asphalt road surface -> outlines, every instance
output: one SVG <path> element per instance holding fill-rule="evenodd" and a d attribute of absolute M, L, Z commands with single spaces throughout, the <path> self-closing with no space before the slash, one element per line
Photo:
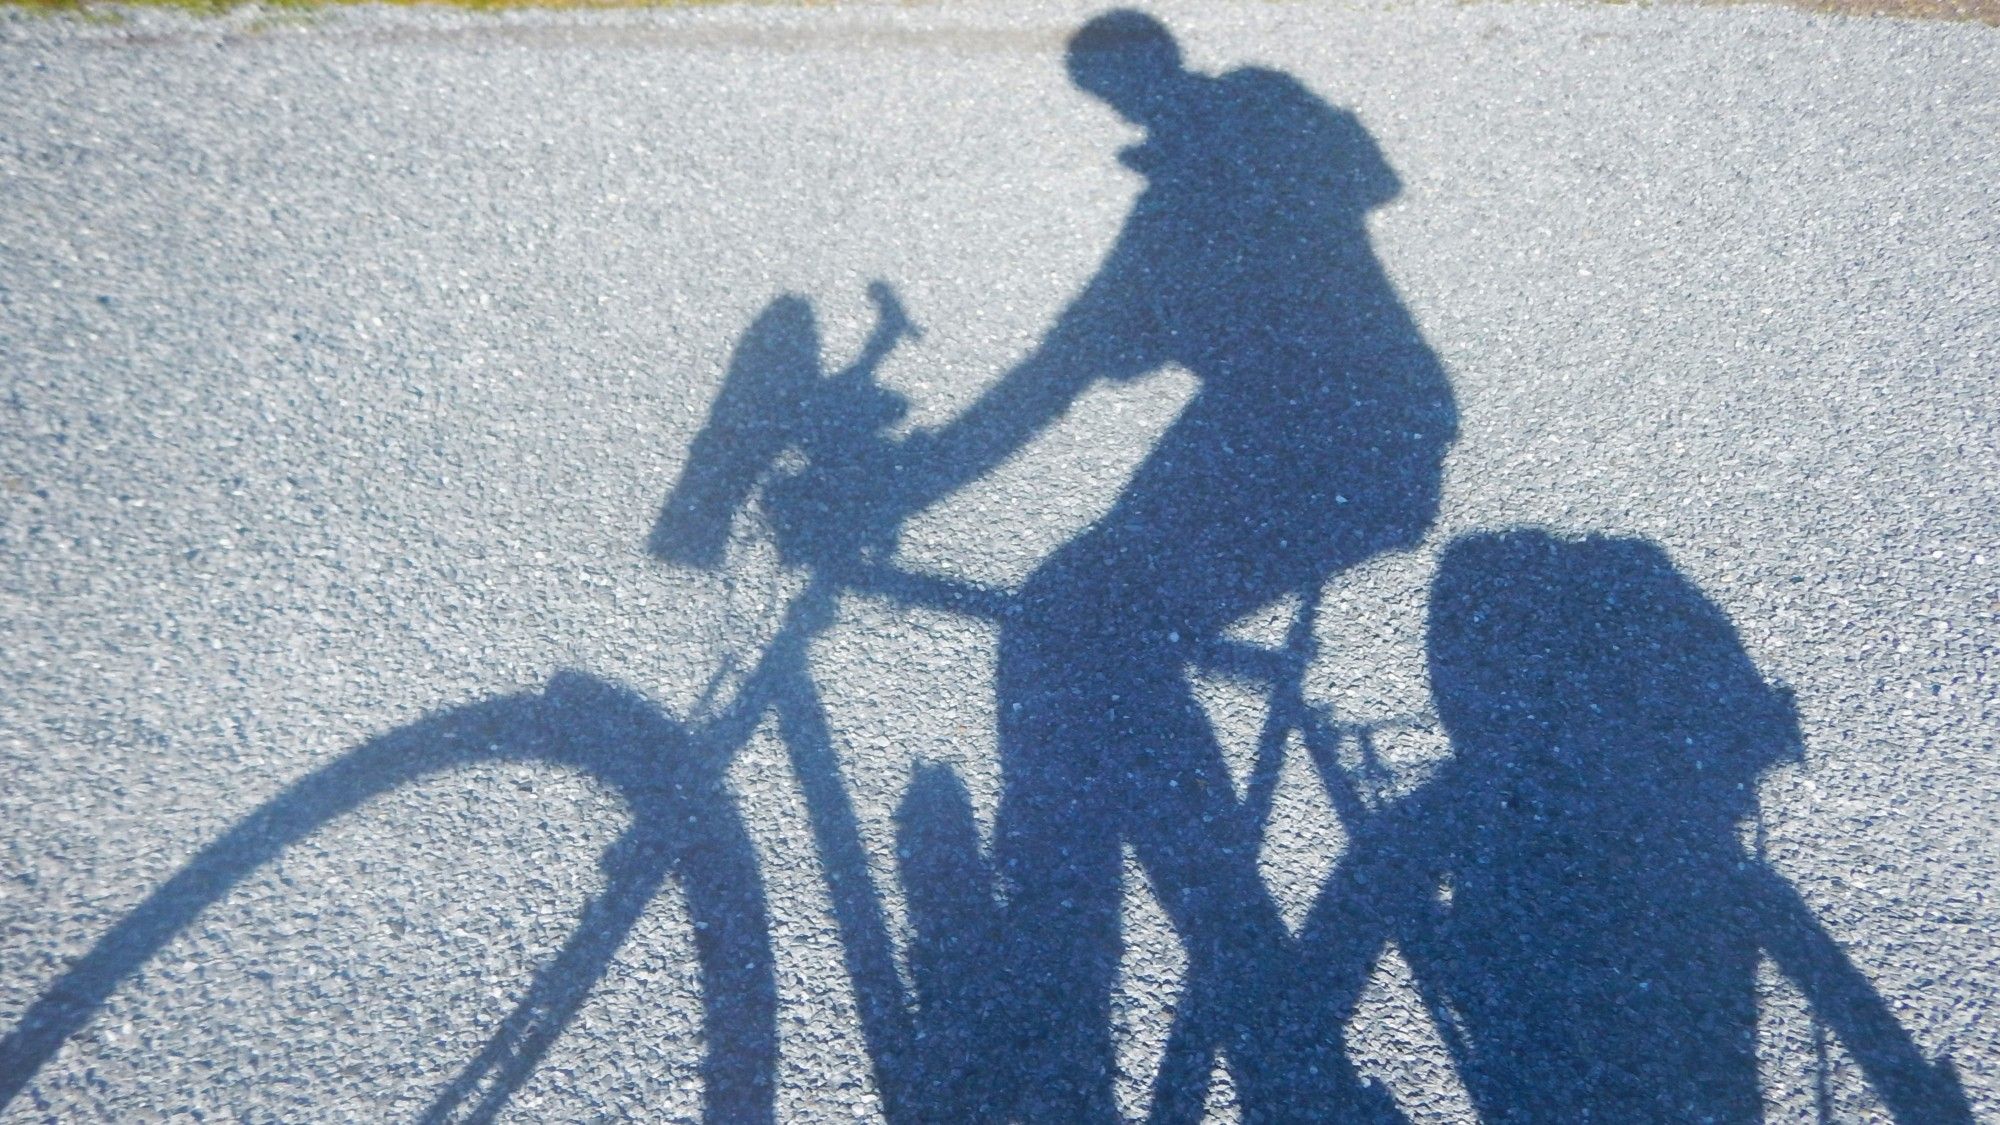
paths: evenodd
<path fill-rule="evenodd" d="M 1772 9 L 1424 2 L 1162 6 L 1185 71 L 1139 19 L 1071 49 L 1092 9 L 1009 4 L 486 14 L 399 10 L 0 17 L 0 1120 L 1154 1119 L 2000 1121 L 2000 769 L 1993 662 L 2000 550 L 2000 40 L 1992 27 Z M 1299 655 L 1272 683 L 1229 663 L 1255 646 Z"/>

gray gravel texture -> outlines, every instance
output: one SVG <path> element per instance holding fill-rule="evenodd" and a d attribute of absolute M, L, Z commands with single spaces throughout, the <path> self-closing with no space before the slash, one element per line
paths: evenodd
<path fill-rule="evenodd" d="M 1062 44 L 1089 8 L 969 4 L 482 15 L 383 9 L 200 18 L 136 11 L 115 22 L 0 12 L 0 1034 L 16 1027 L 73 964 L 219 838 L 240 859 L 317 809 L 314 829 L 192 903 L 30 1078 L 0 1120 L 370 1120 L 418 1117 L 483 1048 L 613 878 L 600 859 L 642 811 L 677 819 L 668 783 L 725 796 L 717 852 L 753 856 L 768 934 L 742 970 L 772 982 L 770 1112 L 783 1121 L 871 1119 L 883 1114 L 843 908 L 797 751 L 768 719 L 708 777 L 563 756 L 602 725 L 691 722 L 739 683 L 806 579 L 779 560 L 754 510 L 738 521 L 724 568 L 674 566 L 647 555 L 647 537 L 749 325 L 781 293 L 812 303 L 830 370 L 858 354 L 874 320 L 865 284 L 887 279 L 925 331 L 886 357 L 879 378 L 911 403 L 902 431 L 941 426 L 1037 344 L 1105 257 L 1143 184 L 1116 156 L 1140 134 L 1066 79 Z M 1448 543 L 1505 527 L 1648 542 L 1724 616 L 1760 675 L 1795 689 L 1803 758 L 1761 771 L 1741 835 L 1854 965 L 1923 1058 L 1953 1060 L 1976 1119 L 2000 1121 L 2000 765 L 1995 764 L 1996 363 L 2000 363 L 2000 43 L 1993 28 L 1731 8 L 1279 3 L 1159 7 L 1198 70 L 1271 67 L 1359 118 L 1403 184 L 1366 222 L 1375 256 L 1449 378 L 1459 414 L 1437 516 L 1420 544 L 1339 572 L 1324 589 L 1306 695 L 1346 721 L 1386 723 L 1374 801 L 1389 809 L 1452 770 L 1426 663 L 1427 595 Z M 991 623 L 849 594 L 809 650 L 839 779 L 902 978 L 922 977 L 897 823 L 918 778 L 953 778 L 990 855 L 1002 787 Z M 1195 393 L 1196 375 L 1172 365 L 1131 382 L 1095 384 L 1012 460 L 907 523 L 896 556 L 908 569 L 1012 588 L 1103 514 Z M 704 1109 L 700 902 L 668 877 L 542 1061 L 499 1110 L 506 1120 L 693 1119 Z M 1391 940 L 1369 964 L 1343 1049 L 1357 1072 L 1417 1120 L 1474 1120 L 1466 1070 L 1425 1001 L 1425 976 Z M 1754 1069 L 1769 1120 L 1880 1120 L 1895 1107 L 1768 952 L 1755 976 Z M 1190 961 L 1144 867 L 1127 848 L 1112 1022 L 1118 1108 L 1142 1116 Z M 1287 926 L 1304 928 L 1352 843 L 1302 752 L 1280 773 L 1256 865 Z M 434 766 L 342 815 L 306 799 L 224 836 L 293 783 L 368 747 Z M 1263 695 L 1234 681 L 1192 676 L 1239 786 L 1253 767 Z M 1227 1067 L 1202 1095 L 1213 1120 L 1242 1112 Z M 1282 604 L 1237 631 L 1280 640 Z M 1668 878 L 1632 851 L 1635 884 Z"/>

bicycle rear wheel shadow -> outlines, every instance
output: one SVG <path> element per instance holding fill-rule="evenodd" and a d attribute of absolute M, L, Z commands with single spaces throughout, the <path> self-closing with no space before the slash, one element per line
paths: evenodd
<path fill-rule="evenodd" d="M 115 989 L 235 886 L 293 845 L 370 800 L 438 773 L 489 762 L 531 762 L 572 768 L 615 790 L 627 804 L 630 825 L 599 857 L 607 880 L 560 951 L 537 971 L 527 993 L 478 1055 L 431 1103 L 426 1121 L 489 1121 L 520 1086 L 577 1012 L 652 897 L 670 876 L 681 881 L 693 925 L 703 1002 L 705 1118 L 716 1121 L 770 1120 L 774 1109 L 775 981 L 764 897 L 753 845 L 725 787 L 726 756 L 706 752 L 682 725 L 630 691 L 580 673 L 562 672 L 541 689 L 447 711 L 366 743 L 271 799 L 207 847 L 107 933 L 36 1001 L 0 1043 L 0 1109 L 10 1104 L 69 1039 L 87 1024 Z"/>

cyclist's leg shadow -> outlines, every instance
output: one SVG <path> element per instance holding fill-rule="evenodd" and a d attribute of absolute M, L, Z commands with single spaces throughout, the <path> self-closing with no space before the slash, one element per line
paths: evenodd
<path fill-rule="evenodd" d="M 896 813 L 898 863 L 913 933 L 907 960 L 915 989 L 913 1109 L 922 1121 L 991 1121 L 1008 1116 L 1004 1028 L 1008 985 L 1003 969 L 1003 923 L 994 870 L 982 852 L 970 798 L 956 773 L 946 765 L 920 765 Z"/>

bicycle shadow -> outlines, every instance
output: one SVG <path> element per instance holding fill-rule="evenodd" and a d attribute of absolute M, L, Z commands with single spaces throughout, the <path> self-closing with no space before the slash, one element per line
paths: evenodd
<path fill-rule="evenodd" d="M 1089 22 L 1070 43 L 1076 84 L 1147 133 L 1119 158 L 1147 182 L 1102 266 L 1027 356 L 946 428 L 894 443 L 878 431 L 901 407 L 863 393 L 881 349 L 835 378 L 820 373 L 809 306 L 791 297 L 774 304 L 746 335 L 696 454 L 654 532 L 655 553 L 687 562 L 716 559 L 732 515 L 762 480 L 786 557 L 836 574 L 893 546 L 898 520 L 990 471 L 1056 421 L 1088 385 L 1179 364 L 1198 379 L 1198 392 L 1102 518 L 1038 567 L 1001 617 L 997 688 L 1003 792 L 991 855 L 982 852 L 964 789 L 945 767 L 920 768 L 897 815 L 901 879 L 915 932 L 908 954 L 914 997 L 880 974 L 863 988 L 908 1013 L 898 1064 L 876 1069 L 913 1120 L 1115 1120 L 1111 1003 L 1119 963 L 1122 847 L 1135 850 L 1185 946 L 1195 1018 L 1178 1023 L 1151 1093 L 1152 1120 L 1198 1120 L 1215 1065 L 1227 1065 L 1249 1112 L 1280 1120 L 1401 1118 L 1345 1058 L 1344 1036 L 1384 941 L 1397 940 L 1435 1001 L 1482 1116 L 1569 1119 L 1591 1109 L 1618 1119 L 1760 1117 L 1754 1056 L 1756 956 L 1768 951 L 1830 1016 L 1902 1120 L 1963 1113 L 1947 1068 L 1935 1073 L 1792 891 L 1741 856 L 1733 834 L 1757 771 L 1797 747 L 1796 723 L 1749 666 L 1729 624 L 1647 544 L 1541 545 L 1566 566 L 1532 566 L 1531 532 L 1457 544 L 1435 594 L 1432 656 L 1459 757 L 1420 797 L 1367 825 L 1304 935 L 1292 940 L 1254 866 L 1263 839 L 1185 682 L 1188 659 L 1243 615 L 1422 538 L 1432 522 L 1457 414 L 1448 382 L 1375 257 L 1364 216 L 1397 193 L 1397 180 L 1363 126 L 1283 75 L 1251 68 L 1213 77 L 1185 69 L 1170 33 L 1149 17 L 1122 11 Z M 1483 727 L 1462 717 L 1480 683 L 1532 654 L 1468 595 L 1484 582 L 1537 611 L 1552 642 L 1606 596 L 1649 599 L 1659 619 L 1632 625 L 1635 648 L 1574 651 L 1547 697 L 1552 714 L 1613 710 L 1644 725 L 1594 757 L 1537 757 L 1538 726 Z M 1570 831 L 1553 840 L 1490 823 L 1522 789 Z M 1718 737 L 1718 713 L 1737 725 L 1698 770 L 1643 739 Z M 1445 876 L 1460 880 L 1445 936 L 1423 945 Z M 1648 686 L 1639 654 L 1690 671 Z M 851 860 L 829 870 L 843 887 L 866 886 L 866 866 Z M 786 445 L 807 452 L 806 469 L 769 473 Z M 1619 980 L 1650 982 L 1635 998 L 1607 990 Z M 1617 878 L 1646 859 L 1643 886 Z"/>

